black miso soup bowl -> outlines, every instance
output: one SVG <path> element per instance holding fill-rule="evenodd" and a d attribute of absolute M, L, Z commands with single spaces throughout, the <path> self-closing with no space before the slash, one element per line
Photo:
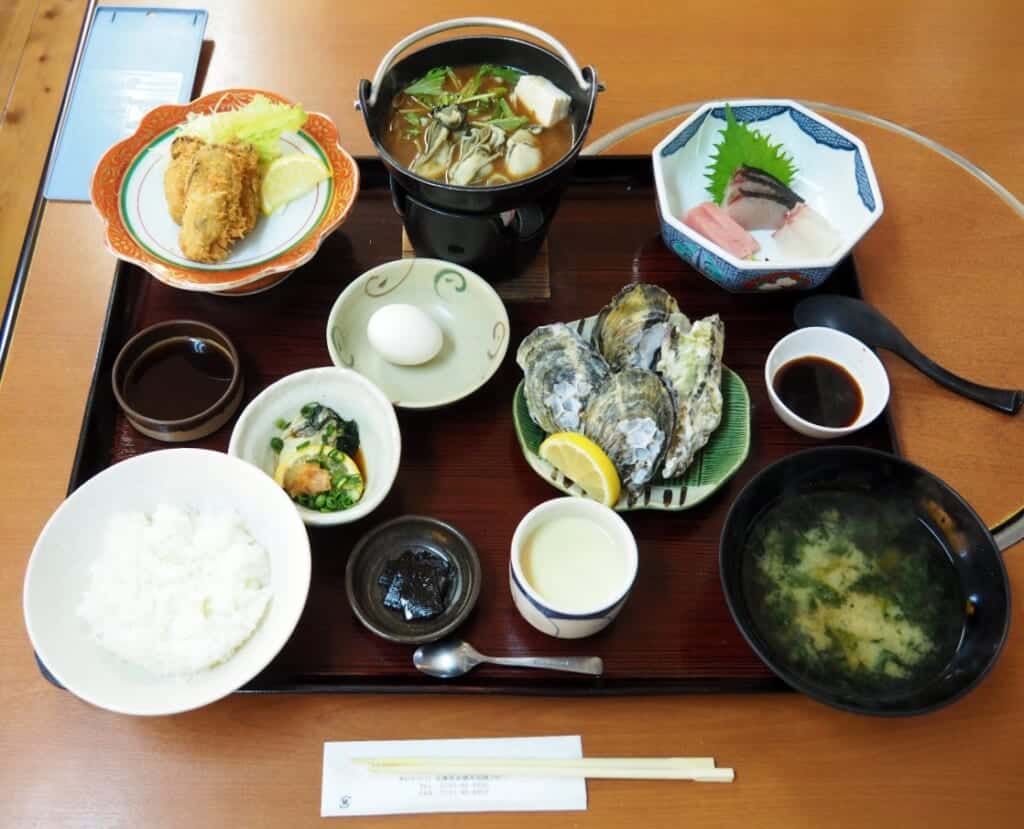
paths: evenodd
<path fill-rule="evenodd" d="M 931 712 L 960 699 L 979 684 L 995 664 L 1007 636 L 1010 616 L 1010 588 L 999 546 L 979 516 L 960 495 L 933 474 L 905 460 L 880 451 L 840 446 L 817 448 L 790 455 L 765 468 L 745 486 L 728 512 L 720 542 L 720 579 L 730 611 L 743 636 L 766 665 L 791 687 L 825 704 L 854 713 L 888 716 L 904 716 Z M 742 585 L 743 551 L 747 535 L 762 512 L 786 495 L 808 492 L 836 491 L 885 492 L 904 494 L 920 521 L 924 522 L 944 547 L 955 568 L 968 609 L 960 642 L 946 666 L 939 672 L 901 690 L 870 696 L 808 678 L 794 670 L 763 636 L 746 601 Z"/>

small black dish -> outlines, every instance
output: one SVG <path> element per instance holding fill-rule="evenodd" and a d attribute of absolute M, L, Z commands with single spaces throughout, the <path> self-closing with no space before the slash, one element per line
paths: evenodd
<path fill-rule="evenodd" d="M 437 640 L 451 633 L 468 617 L 478 600 L 481 578 L 481 568 L 476 550 L 467 538 L 455 528 L 439 520 L 425 516 L 407 515 L 393 519 L 371 530 L 360 539 L 350 553 L 346 568 L 346 594 L 354 613 L 367 629 L 387 640 L 404 644 L 420 644 Z M 434 618 L 407 621 L 401 611 L 386 607 L 384 603 L 387 587 L 381 583 L 381 577 L 388 565 L 400 558 L 405 551 L 426 552 L 444 559 L 454 570 L 447 596 L 446 608 Z"/>

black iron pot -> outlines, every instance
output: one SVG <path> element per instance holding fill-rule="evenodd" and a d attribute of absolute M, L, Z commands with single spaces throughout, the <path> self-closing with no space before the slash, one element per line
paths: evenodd
<path fill-rule="evenodd" d="M 357 107 L 362 111 L 370 136 L 392 178 L 395 200 L 417 253 L 456 261 L 469 266 L 505 257 L 518 245 L 535 249 L 542 240 L 586 138 L 593 116 L 599 84 L 593 67 L 580 68 L 564 47 L 548 34 L 519 22 L 488 18 L 465 18 L 434 24 L 407 37 L 385 55 L 372 82 L 363 79 L 359 85 Z M 380 140 L 387 126 L 392 99 L 400 90 L 435 66 L 456 66 L 484 62 L 500 64 L 547 77 L 572 97 L 573 144 L 561 160 L 534 176 L 502 186 L 456 186 L 416 176 L 390 155 Z M 551 46 L 553 52 L 518 38 L 495 36 L 473 36 L 440 41 L 395 62 L 399 55 L 414 43 L 433 34 L 466 26 L 487 26 L 507 28 L 529 34 Z M 448 249 L 453 235 L 465 235 L 465 243 L 457 246 L 478 251 L 474 258 Z M 462 216 L 466 219 L 459 226 L 451 223 Z"/>
<path fill-rule="evenodd" d="M 781 679 L 797 690 L 831 706 L 857 713 L 893 716 L 919 714 L 938 709 L 964 696 L 981 682 L 997 660 L 1007 635 L 1010 616 L 1010 588 L 1000 549 L 982 520 L 963 498 L 933 474 L 903 459 L 875 450 L 842 446 L 813 449 L 791 455 L 764 469 L 747 484 L 729 510 L 720 541 L 720 577 L 725 596 L 735 622 L 754 651 Z M 969 607 L 958 648 L 942 671 L 912 687 L 886 695 L 865 696 L 812 680 L 790 668 L 783 654 L 777 654 L 759 630 L 742 589 L 743 550 L 746 536 L 758 516 L 784 494 L 837 488 L 904 493 L 918 515 L 942 541 L 960 579 L 962 593 Z M 949 519 L 935 522 L 936 507 Z"/>

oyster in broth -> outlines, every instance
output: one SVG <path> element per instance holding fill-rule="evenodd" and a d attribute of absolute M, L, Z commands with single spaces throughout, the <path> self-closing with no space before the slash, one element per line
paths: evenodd
<path fill-rule="evenodd" d="M 650 481 L 660 469 L 670 439 L 673 433 L 675 416 L 671 394 L 658 374 L 639 368 L 628 368 L 611 376 L 606 385 L 590 401 L 584 414 L 584 434 L 596 442 L 614 463 L 624 487 L 635 491 Z"/>
<path fill-rule="evenodd" d="M 672 394 L 677 414 L 675 426 L 664 462 L 663 477 L 670 478 L 684 473 L 721 422 L 723 401 L 720 385 L 724 342 L 724 326 L 717 313 L 692 324 L 680 313 L 670 317 L 655 369 L 664 379 Z"/>
<path fill-rule="evenodd" d="M 538 327 L 524 339 L 517 352 L 517 362 L 525 376 L 525 397 L 531 419 L 547 432 L 580 431 L 582 414 L 593 394 L 604 386 L 610 375 L 608 364 L 593 347 L 564 323 L 557 323 Z"/>
<path fill-rule="evenodd" d="M 668 292 L 658 286 L 645 283 L 637 283 L 625 286 L 600 313 L 593 334 L 598 349 L 615 371 L 631 367 L 652 368 L 657 352 L 663 341 L 669 316 L 680 312 L 677 302 Z"/>

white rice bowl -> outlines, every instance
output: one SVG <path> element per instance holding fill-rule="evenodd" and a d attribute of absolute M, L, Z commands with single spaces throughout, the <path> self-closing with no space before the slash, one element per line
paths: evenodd
<path fill-rule="evenodd" d="M 25 621 L 38 658 L 62 685 L 87 702 L 116 712 L 140 715 L 174 714 L 213 702 L 246 684 L 268 664 L 288 640 L 304 609 L 310 581 L 310 548 L 305 529 L 287 494 L 259 470 L 226 454 L 196 449 L 169 449 L 141 455 L 108 468 L 79 488 L 58 508 L 41 533 L 30 558 L 24 588 Z M 111 591 L 126 590 L 127 581 L 119 580 L 116 565 L 141 530 L 126 513 L 154 515 L 162 504 L 174 507 L 162 523 L 163 543 L 151 537 L 153 558 L 130 578 L 160 578 L 161 567 L 177 568 L 179 585 L 203 585 L 180 599 L 206 611 L 204 617 L 221 616 L 211 627 L 186 610 L 176 612 L 177 587 L 165 590 L 162 623 L 138 624 L 135 631 L 124 630 L 144 608 L 145 597 L 117 605 Z M 127 660 L 145 652 L 145 645 L 160 647 L 159 629 L 171 619 L 185 645 L 134 659 L 146 663 L 146 668 Z M 182 550 L 181 509 L 193 514 L 192 553 Z M 228 545 L 219 562 L 199 563 L 204 549 Z M 93 581 L 94 567 L 107 570 L 103 588 Z M 130 523 L 114 527 L 114 549 L 110 548 L 113 518 Z M 102 631 L 107 647 L 96 641 L 97 629 Z M 248 533 L 256 549 L 251 549 L 241 533 Z M 267 552 L 262 561 L 257 549 Z"/>

